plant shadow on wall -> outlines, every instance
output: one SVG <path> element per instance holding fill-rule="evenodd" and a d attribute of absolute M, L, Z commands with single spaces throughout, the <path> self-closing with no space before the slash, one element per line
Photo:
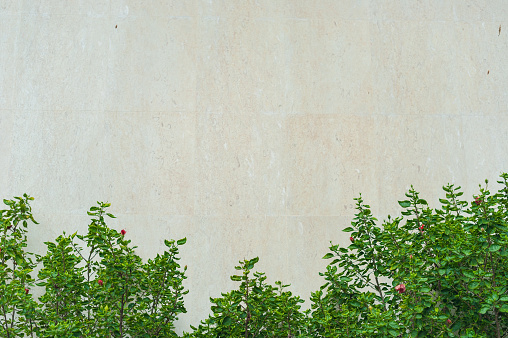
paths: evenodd
<path fill-rule="evenodd" d="M 350 227 L 343 230 L 351 235 L 349 246 L 332 245 L 324 258 L 331 260 L 325 271 L 319 274 L 324 277 L 324 285 L 311 295 L 311 309 L 301 310 L 302 299 L 286 290 L 288 286 L 279 281 L 270 286 L 263 273 L 252 272 L 259 258 L 241 261 L 231 279 L 239 283 L 238 288 L 211 300 L 211 315 L 182 336 L 187 337 L 494 337 L 502 338 L 508 332 L 508 174 L 501 174 L 501 189 L 493 195 L 488 189 L 488 181 L 470 203 L 461 199 L 460 187 L 449 185 L 443 187 L 445 194 L 439 209 L 430 209 L 427 202 L 412 188 L 406 193 L 407 199 L 398 203 L 403 209 L 401 217 L 387 219 L 381 225 L 361 197 L 356 199 L 356 215 Z M 166 251 L 145 263 L 136 255 L 124 230 L 118 232 L 107 227 L 105 217 L 115 217 L 105 211 L 109 204 L 101 203 L 90 209 L 91 222 L 86 235 L 61 235 L 53 242 L 47 242 L 46 256 L 37 256 L 26 251 L 26 234 L 29 223 L 35 223 L 29 203 L 32 198 L 25 196 L 3 201 L 9 208 L 1 211 L 0 270 L 0 337 L 175 337 L 174 322 L 179 314 L 187 312 L 183 304 L 185 271 L 178 262 L 179 247 L 187 240 L 165 241 Z M 31 293 L 36 286 L 44 289 L 41 297 L 35 300 Z M 37 264 L 42 264 L 36 279 L 32 274 Z"/>

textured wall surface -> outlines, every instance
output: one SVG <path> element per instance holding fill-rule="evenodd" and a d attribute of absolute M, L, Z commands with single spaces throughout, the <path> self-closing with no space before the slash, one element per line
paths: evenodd
<path fill-rule="evenodd" d="M 0 190 L 2 199 L 27 192 L 36 198 L 33 211 L 40 224 L 31 234 L 32 249 L 42 252 L 41 240 L 52 240 L 63 231 L 85 231 L 88 220 L 86 210 L 98 200 L 111 201 L 115 229 L 125 228 L 145 259 L 163 249 L 163 238 L 189 238 L 181 253 L 184 264 L 189 265 L 186 303 L 189 313 L 181 317 L 180 331 L 207 316 L 210 298 L 235 285 L 229 279 L 238 260 L 260 256 L 259 270 L 267 273 L 271 281 L 280 279 L 292 283 L 292 290 L 305 297 L 323 283 L 319 276 L 330 241 L 345 243 L 347 236 L 339 231 L 350 224 L 354 211 L 354 198 L 361 192 L 380 219 L 399 212 L 397 202 L 412 183 L 435 206 L 443 185 L 449 182 L 462 185 L 469 199 L 486 177 L 493 181 L 503 171 L 508 171 L 508 2 L 501 0 L 455 1 L 325 0 L 79 0 L 0 0 Z"/>

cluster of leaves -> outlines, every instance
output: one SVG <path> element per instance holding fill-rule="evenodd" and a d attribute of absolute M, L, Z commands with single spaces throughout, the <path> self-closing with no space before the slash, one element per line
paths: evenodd
<path fill-rule="evenodd" d="M 0 229 L 1 233 L 0 244 L 0 337 L 21 337 L 30 332 L 36 323 L 36 310 L 38 305 L 33 299 L 30 292 L 35 282 L 31 274 L 36 266 L 35 255 L 26 253 L 28 220 L 36 223 L 32 215 L 29 201 L 34 199 L 26 195 L 22 197 L 17 197 L 13 200 L 3 200 L 9 208 L 5 210 L 0 210 Z"/>
<path fill-rule="evenodd" d="M 61 235 L 54 242 L 46 242 L 47 252 L 45 256 L 36 256 L 25 251 L 27 219 L 34 222 L 28 202 L 32 198 L 26 196 L 10 201 L 4 201 L 11 209 L 1 211 L 2 231 L 0 263 L 0 337 L 22 337 L 26 336 L 49 337 L 169 337 L 176 336 L 173 324 L 179 314 L 186 312 L 182 298 L 187 292 L 182 285 L 185 275 L 186 267 L 182 269 L 178 263 L 179 245 L 185 244 L 186 240 L 165 241 L 166 251 L 145 263 L 136 254 L 130 240 L 125 239 L 125 230 L 118 232 L 108 227 L 104 217 L 115 217 L 106 211 L 108 203 L 99 203 L 88 212 L 92 219 L 86 235 Z M 29 292 L 35 285 L 44 288 L 44 292 L 37 303 Z M 36 280 L 30 276 L 38 262 L 43 263 Z"/>
<path fill-rule="evenodd" d="M 350 233 L 350 244 L 346 246 L 332 245 L 324 258 L 331 260 L 325 271 L 320 274 L 326 282 L 311 297 L 311 309 L 301 310 L 302 299 L 292 294 L 282 282 L 269 285 L 264 274 L 252 271 L 259 258 L 241 261 L 232 280 L 239 283 L 238 288 L 211 300 L 211 315 L 184 337 L 487 337 L 503 337 L 508 331 L 508 174 L 503 174 L 498 182 L 502 189 L 491 195 L 487 183 L 470 202 L 462 200 L 460 187 L 446 185 L 440 208 L 431 209 L 412 187 L 406 195 L 407 199 L 398 203 L 403 209 L 400 217 L 390 218 L 380 224 L 360 195 L 356 200 L 357 212 L 350 226 L 343 231 Z M 47 254 L 41 257 L 25 252 L 27 221 L 34 222 L 29 204 L 31 197 L 25 196 L 4 201 L 9 209 L 0 211 L 0 337 L 42 337 L 176 337 L 173 324 L 179 314 L 186 311 L 183 303 L 185 271 L 178 263 L 178 247 L 186 241 L 165 241 L 168 250 L 144 264 L 124 236 L 126 231 L 118 232 L 106 226 L 104 217 L 115 217 L 105 211 L 109 204 L 102 203 L 90 209 L 92 220 L 86 235 L 61 235 L 53 242 L 47 242 Z M 45 288 L 44 294 L 35 302 L 31 291 L 36 285 Z M 37 280 L 31 276 L 38 262 L 43 262 Z"/>
<path fill-rule="evenodd" d="M 251 277 L 251 271 L 260 258 L 256 257 L 250 260 L 239 261 L 240 265 L 234 268 L 241 271 L 242 275 L 235 275 L 231 276 L 232 281 L 240 282 L 239 288 L 228 293 L 223 293 L 221 298 L 210 298 L 213 314 L 196 328 L 191 326 L 193 333 L 184 335 L 188 337 L 292 337 L 302 333 L 305 325 L 305 315 L 300 311 L 302 300 L 290 292 L 283 290 L 290 285 L 284 285 L 279 281 L 275 282 L 276 287 L 266 283 L 266 277 L 263 273 L 255 272 Z"/>
<path fill-rule="evenodd" d="M 309 335 L 315 337 L 390 337 L 502 337 L 508 330 L 508 174 L 503 174 L 499 182 L 503 186 L 494 196 L 485 188 L 480 187 L 480 194 L 470 203 L 460 200 L 460 188 L 450 185 L 444 186 L 445 198 L 441 199 L 441 209 L 432 210 L 413 188 L 406 194 L 407 200 L 398 202 L 404 210 L 402 216 L 394 219 L 390 218 L 380 227 L 361 197 L 356 199 L 358 212 L 351 226 L 343 230 L 350 233 L 351 244 L 347 247 L 332 244 L 331 251 L 324 258 L 333 260 L 322 275 L 326 281 L 319 291 L 312 294 L 312 312 Z"/>

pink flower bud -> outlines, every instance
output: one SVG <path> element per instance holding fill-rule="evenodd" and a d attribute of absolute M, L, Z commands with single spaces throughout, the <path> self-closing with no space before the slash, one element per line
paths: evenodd
<path fill-rule="evenodd" d="M 126 230 L 124 229 L 123 230 L 122 228 L 121 233 L 123 237 L 126 233 Z"/>
<path fill-rule="evenodd" d="M 482 226 L 480 230 L 482 231 L 480 232 L 482 232 L 486 231 L 485 230 Z"/>
<path fill-rule="evenodd" d="M 413 255 L 411 253 L 409 257 L 411 259 L 413 259 Z"/>
<path fill-rule="evenodd" d="M 399 294 L 404 293 L 406 291 L 406 287 L 405 284 L 400 284 L 396 286 L 395 289 L 398 293 L 399 291 Z"/>
<path fill-rule="evenodd" d="M 353 242 L 354 242 L 354 238 L 352 237 L 350 237 L 350 241 Z"/>
<path fill-rule="evenodd" d="M 29 289 L 27 288 L 24 289 L 26 294 L 30 293 L 29 292 Z"/>
<path fill-rule="evenodd" d="M 101 286 L 103 286 L 103 281 L 102 280 L 98 280 L 97 283 Z"/>

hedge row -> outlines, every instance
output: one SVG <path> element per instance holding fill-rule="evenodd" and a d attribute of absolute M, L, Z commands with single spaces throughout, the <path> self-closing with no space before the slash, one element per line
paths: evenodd
<path fill-rule="evenodd" d="M 488 191 L 488 181 L 469 202 L 461 199 L 460 187 L 445 185 L 440 208 L 431 209 L 412 187 L 406 194 L 407 199 L 398 202 L 402 209 L 401 216 L 380 222 L 375 218 L 361 196 L 356 199 L 356 214 L 351 224 L 344 231 L 350 233 L 350 244 L 346 246 L 332 245 L 324 258 L 330 260 L 325 272 L 320 273 L 325 283 L 310 296 L 310 310 L 302 311 L 302 298 L 292 294 L 282 282 L 267 283 L 265 274 L 253 271 L 258 258 L 241 261 L 236 268 L 238 273 L 230 278 L 239 284 L 236 289 L 211 299 L 211 315 L 182 336 L 192 337 L 503 337 L 508 331 L 508 174 L 502 174 L 498 183 L 502 186 L 494 195 Z M 26 251 L 28 224 L 35 223 L 30 206 L 31 197 L 25 196 L 3 201 L 9 208 L 0 211 L 0 337 L 177 337 L 173 325 L 180 314 L 185 313 L 184 296 L 188 291 L 183 286 L 187 267 L 179 263 L 179 248 L 187 239 L 165 241 L 166 251 L 143 263 L 124 230 L 119 232 L 108 227 L 105 220 L 114 216 L 106 211 L 110 204 L 100 203 L 90 209 L 91 222 L 87 234 L 62 234 L 53 242 L 46 242 L 47 253 L 42 257 Z M 42 288 L 42 295 L 36 299 L 32 296 L 34 288 Z"/>

